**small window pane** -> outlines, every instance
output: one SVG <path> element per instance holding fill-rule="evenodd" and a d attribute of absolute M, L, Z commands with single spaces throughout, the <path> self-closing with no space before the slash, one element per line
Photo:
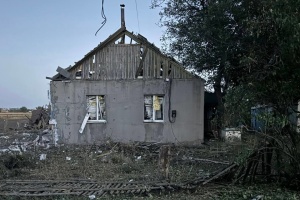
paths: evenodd
<path fill-rule="evenodd" d="M 152 96 L 145 96 L 144 99 L 144 120 L 153 120 L 153 108 L 152 104 L 153 100 L 152 101 Z"/>
<path fill-rule="evenodd" d="M 87 99 L 87 104 L 88 112 L 90 115 L 89 119 L 92 120 L 96 120 L 97 118 L 97 103 L 96 96 L 88 96 Z"/>
<path fill-rule="evenodd" d="M 89 120 L 106 120 L 106 114 L 105 101 L 105 97 L 104 95 L 100 95 L 98 96 L 87 96 L 87 111 L 89 114 L 90 115 Z"/>
<path fill-rule="evenodd" d="M 103 95 L 102 96 L 98 96 L 98 120 L 106 120 L 106 116 L 105 103 L 105 99 Z"/>
<path fill-rule="evenodd" d="M 158 97 L 157 95 L 156 99 L 157 98 L 155 103 L 156 105 L 155 104 L 156 109 L 155 110 L 155 120 L 163 120 L 163 97 Z"/>

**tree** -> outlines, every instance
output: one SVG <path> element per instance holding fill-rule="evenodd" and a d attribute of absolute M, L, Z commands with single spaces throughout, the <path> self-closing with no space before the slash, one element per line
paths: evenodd
<path fill-rule="evenodd" d="M 205 73 L 209 83 L 217 95 L 220 107 L 219 114 L 224 112 L 224 95 L 231 93 L 225 98 L 227 108 L 234 108 L 232 114 L 236 119 L 231 121 L 227 119 L 226 125 L 233 125 L 247 117 L 236 118 L 238 101 L 247 108 L 245 112 L 252 106 L 259 105 L 272 106 L 272 122 L 266 132 L 264 133 L 269 141 L 268 149 L 276 149 L 275 153 L 278 161 L 283 167 L 285 162 L 289 162 L 293 169 L 288 171 L 288 167 L 279 170 L 291 177 L 299 177 L 300 165 L 300 140 L 293 123 L 288 121 L 289 115 L 296 112 L 294 108 L 300 99 L 300 88 L 299 84 L 300 76 L 300 19 L 299 14 L 300 0 L 287 1 L 283 0 L 226 0 L 222 1 L 212 0 L 157 0 L 152 3 L 162 7 L 161 16 L 161 24 L 167 28 L 163 39 L 166 44 L 166 50 L 185 64 L 201 73 Z M 250 103 L 246 103 L 247 99 L 251 99 Z"/>
<path fill-rule="evenodd" d="M 243 19 L 246 18 L 246 14 L 240 10 L 241 6 L 240 1 L 228 1 L 186 0 L 170 0 L 166 1 L 155 1 L 156 5 L 166 2 L 161 12 L 161 23 L 166 29 L 163 39 L 167 51 L 173 56 L 177 57 L 184 65 L 194 69 L 198 72 L 204 75 L 207 79 L 207 85 L 214 90 L 217 97 L 219 106 L 218 111 L 219 115 L 218 126 L 222 127 L 220 119 L 222 118 L 223 110 L 223 97 L 230 86 L 236 84 L 239 74 L 235 69 L 238 69 L 239 63 L 245 52 L 244 44 L 241 40 L 246 38 L 242 37 L 244 33 Z"/>
<path fill-rule="evenodd" d="M 22 112 L 28 112 L 28 109 L 24 106 L 19 109 L 21 113 Z"/>
<path fill-rule="evenodd" d="M 299 23 L 298 10 L 299 0 L 286 1 L 282 0 L 273 1 L 269 0 L 255 1 L 257 0 L 226 0 L 222 1 L 212 0 L 154 0 L 153 6 L 163 6 L 161 13 L 161 25 L 165 27 L 166 31 L 163 39 L 166 51 L 179 59 L 184 65 L 194 69 L 200 73 L 205 74 L 208 80 L 208 84 L 213 88 L 218 98 L 219 108 L 219 113 L 223 113 L 223 97 L 226 93 L 228 88 L 243 84 L 253 84 L 251 90 L 255 90 L 259 97 L 257 103 L 274 103 L 278 104 L 283 99 L 292 99 L 294 91 L 287 89 L 299 84 L 294 84 L 299 78 L 299 39 Z M 280 98 L 276 100 L 272 94 L 284 92 L 286 98 Z M 276 82 L 273 80 L 281 80 Z M 264 95 L 263 99 L 260 95 Z M 265 85 L 261 84 L 263 81 Z"/>

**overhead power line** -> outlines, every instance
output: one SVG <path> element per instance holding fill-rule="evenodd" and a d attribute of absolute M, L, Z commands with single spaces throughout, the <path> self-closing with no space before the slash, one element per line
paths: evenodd
<path fill-rule="evenodd" d="M 95 36 L 97 35 L 97 34 L 106 23 L 107 21 L 107 19 L 105 15 L 104 8 L 104 0 L 102 0 L 102 4 L 101 15 L 104 20 L 103 21 L 101 24 L 100 28 L 96 31 Z"/>

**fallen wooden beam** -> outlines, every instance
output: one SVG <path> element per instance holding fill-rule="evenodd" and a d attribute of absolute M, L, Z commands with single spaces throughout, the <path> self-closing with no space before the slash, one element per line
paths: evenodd
<path fill-rule="evenodd" d="M 202 183 L 202 185 L 204 185 L 212 181 L 213 180 L 214 180 L 226 174 L 232 169 L 235 167 L 237 167 L 237 163 L 236 165 L 235 163 L 231 165 L 215 175 Z"/>
<path fill-rule="evenodd" d="M 207 159 L 192 158 L 188 160 L 192 161 L 196 161 L 209 162 L 217 164 L 221 164 L 228 165 L 231 163 L 227 161 L 218 161 Z M 189 159 L 185 159 L 183 160 L 187 160 Z"/>

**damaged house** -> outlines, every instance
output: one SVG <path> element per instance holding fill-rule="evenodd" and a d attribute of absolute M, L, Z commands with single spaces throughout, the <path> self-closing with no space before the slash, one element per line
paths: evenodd
<path fill-rule="evenodd" d="M 188 72 L 176 60 L 165 55 L 156 47 L 140 34 L 136 35 L 126 30 L 124 18 L 124 11 L 122 6 L 121 11 L 121 28 L 114 33 L 72 66 L 65 69 L 58 67 L 58 74 L 50 78 L 51 109 L 51 123 L 55 125 L 60 142 L 77 144 L 100 143 L 109 139 L 113 141 L 126 143 L 131 141 L 184 143 L 197 144 L 203 141 L 204 133 L 204 80 Z"/>

